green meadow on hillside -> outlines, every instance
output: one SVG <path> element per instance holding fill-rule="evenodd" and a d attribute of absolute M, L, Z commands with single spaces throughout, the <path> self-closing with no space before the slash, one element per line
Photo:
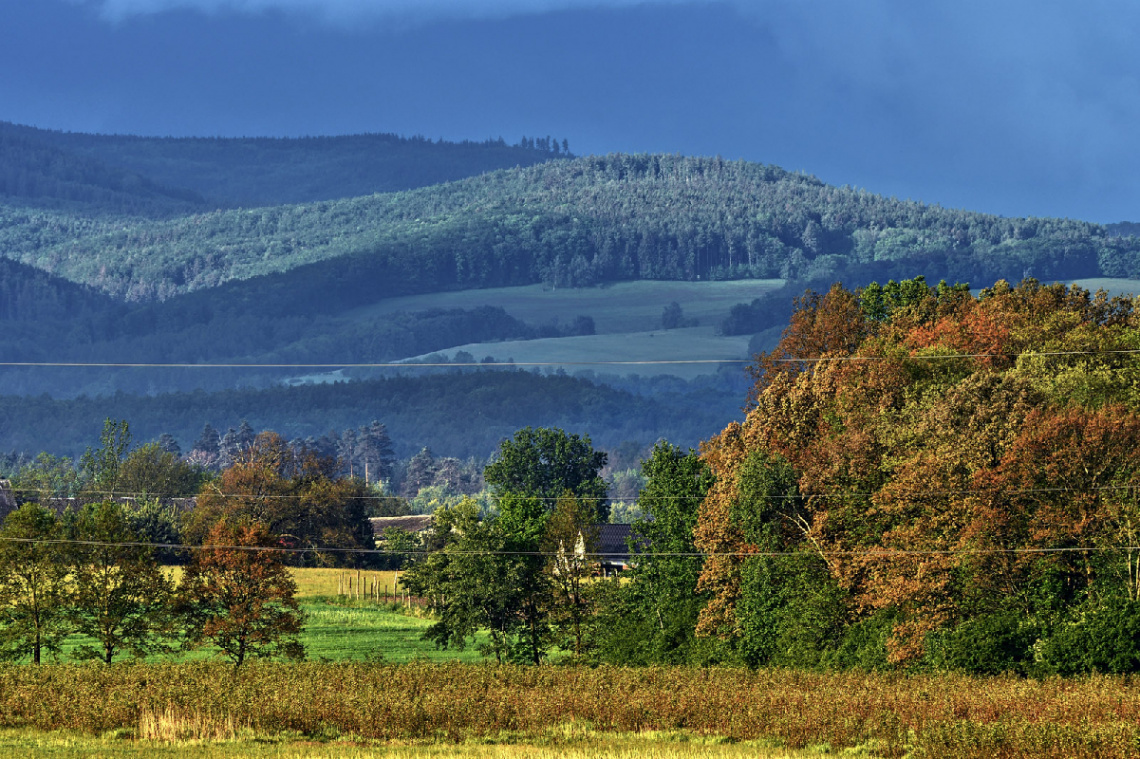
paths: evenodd
<path fill-rule="evenodd" d="M 515 287 L 462 290 L 447 293 L 394 297 L 342 314 L 347 318 L 365 318 L 401 311 L 420 311 L 441 307 L 471 309 L 486 305 L 502 307 L 511 315 L 528 323 L 541 324 L 556 318 L 561 322 L 568 322 L 580 314 L 590 316 L 594 321 L 597 334 L 627 333 L 660 330 L 663 308 L 674 301 L 681 305 L 685 319 L 697 319 L 701 326 L 714 326 L 724 318 L 733 305 L 751 300 L 784 285 L 784 279 L 741 279 L 725 281 L 640 280 L 574 288 L 553 288 L 539 284 Z"/>
<path fill-rule="evenodd" d="M 749 336 L 720 336 L 712 325 L 701 327 L 503 342 L 470 344 L 414 358 L 408 361 L 430 360 L 435 356 L 446 356 L 452 359 L 463 350 L 479 360 L 489 356 L 499 361 L 511 360 L 520 365 L 533 365 L 562 370 L 572 374 L 586 369 L 598 374 L 651 376 L 666 375 L 689 379 L 716 373 L 722 365 L 729 371 L 742 371 L 748 362 Z M 615 365 L 605 362 L 624 362 Z"/>

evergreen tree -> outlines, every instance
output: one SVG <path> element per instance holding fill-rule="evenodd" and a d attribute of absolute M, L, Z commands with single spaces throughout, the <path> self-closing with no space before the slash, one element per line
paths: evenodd
<path fill-rule="evenodd" d="M 177 457 L 181 455 L 181 448 L 174 436 L 169 433 L 163 433 L 157 442 L 158 446 L 161 450 L 171 454 Z"/>
<path fill-rule="evenodd" d="M 192 450 L 198 450 L 216 456 L 220 454 L 220 437 L 216 429 L 206 422 L 198 439 L 193 445 Z"/>

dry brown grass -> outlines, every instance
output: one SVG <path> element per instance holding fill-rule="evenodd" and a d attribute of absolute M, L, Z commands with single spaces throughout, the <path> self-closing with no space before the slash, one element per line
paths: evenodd
<path fill-rule="evenodd" d="M 194 726 L 194 720 L 227 719 L 219 734 L 247 728 L 262 733 L 285 732 L 327 738 L 348 734 L 366 740 L 422 741 L 454 745 L 466 741 L 523 743 L 568 723 L 608 734 L 638 734 L 655 731 L 722 737 L 733 740 L 770 740 L 794 750 L 824 743 L 834 748 L 872 745 L 883 756 L 1132 757 L 1140 750 L 1140 691 L 1126 679 L 1110 677 L 1044 681 L 956 676 L 922 676 L 671 668 L 524 668 L 475 665 L 258 664 L 237 673 L 222 665 L 197 663 L 172 665 L 0 667 L 0 726 L 75 730 L 95 735 L 122 728 L 141 729 L 146 714 L 157 734 L 210 734 L 211 726 Z M 159 717 L 170 714 L 164 729 Z"/>

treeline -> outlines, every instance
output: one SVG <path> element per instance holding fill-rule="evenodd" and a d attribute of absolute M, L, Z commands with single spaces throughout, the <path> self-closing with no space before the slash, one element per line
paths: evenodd
<path fill-rule="evenodd" d="M 931 286 L 915 280 L 851 291 L 838 287 L 802 299 L 781 344 L 755 366 L 756 383 L 747 420 L 730 426 L 702 447 L 703 459 L 716 479 L 699 511 L 694 546 L 707 554 L 697 587 L 705 599 L 695 629 L 755 665 L 917 667 L 1034 673 L 1121 672 L 1140 669 L 1140 650 L 1129 632 L 1140 618 L 1134 533 L 1140 398 L 1131 379 L 1138 367 L 1131 349 L 1140 325 L 1132 300 L 1027 280 L 1015 288 L 1002 281 L 975 297 L 965 287 Z"/>
<path fill-rule="evenodd" d="M 1064 219 L 1014 219 L 889 199 L 763 165 L 661 155 L 616 155 L 575 159 L 498 172 L 413 191 L 319 203 L 215 212 L 165 221 L 89 223 L 55 213 L 8 210 L 0 241 L 8 255 L 129 300 L 148 300 L 277 272 L 278 279 L 261 289 L 298 293 L 309 287 L 328 294 L 340 282 L 354 303 L 370 289 L 372 299 L 386 295 L 544 282 L 561 288 L 614 280 L 761 277 L 866 281 L 914 275 L 971 281 L 991 281 L 998 276 L 1058 279 L 1105 274 L 1127 276 L 1140 241 L 1112 235 L 1102 226 Z M 298 278 L 293 285 L 279 279 L 287 271 Z"/>
<path fill-rule="evenodd" d="M 146 177 L 123 168 L 108 165 L 95 158 L 69 152 L 8 130 L 0 122 L 0 199 L 50 208 L 80 212 L 95 210 L 106 213 L 160 217 L 207 210 L 206 201 L 191 190 L 164 187 Z"/>
<path fill-rule="evenodd" d="M 455 142 L 389 134 L 365 134 L 325 137 L 279 138 L 174 138 L 87 134 L 44 130 L 0 122 L 0 193 L 31 200 L 50 207 L 60 205 L 85 212 L 120 213 L 160 216 L 239 205 L 254 206 L 309 202 L 405 190 L 461 179 L 482 173 L 569 156 L 567 141 L 524 137 L 517 145 L 508 145 L 502 138 Z"/>
<path fill-rule="evenodd" d="M 425 545 L 433 551 L 404 573 L 440 617 L 428 635 L 442 645 L 467 645 L 480 628 L 491 632 L 482 650 L 502 660 L 538 663 L 560 651 L 584 662 L 736 664 L 814 669 L 866 669 L 1043 675 L 1140 672 L 1140 587 L 1135 527 L 1140 521 L 1140 421 L 1134 345 L 1140 325 L 1132 300 L 1028 281 L 1014 288 L 1002 281 L 975 297 L 967 289 L 912 280 L 851 291 L 838 287 L 803 299 L 781 344 L 756 364 L 749 416 L 703 444 L 700 456 L 661 442 L 642 466 L 646 482 L 638 504 L 649 518 L 637 523 L 628 544 L 633 566 L 622 582 L 585 581 L 604 560 L 594 527 L 606 505 L 591 476 L 606 462 L 568 441 L 548 442 L 549 431 L 519 431 L 484 474 L 498 496 L 498 516 L 481 519 L 470 503 L 440 512 Z"/>
<path fill-rule="evenodd" d="M 238 359 L 268 363 L 361 362 L 389 361 L 470 343 L 594 334 L 593 319 L 584 315 L 568 325 L 527 324 L 507 314 L 501 307 L 483 306 L 472 309 L 435 309 L 346 318 L 311 312 L 300 304 L 289 313 L 278 305 L 243 304 L 217 297 L 205 304 L 201 298 L 126 309 L 83 287 L 62 284 L 14 262 L 0 262 L 0 271 L 18 267 L 17 276 L 0 284 L 0 312 L 13 317 L 0 342 L 10 360 L 42 360 L 204 362 Z"/>
<path fill-rule="evenodd" d="M 426 445 L 441 456 L 485 459 L 501 441 L 526 424 L 553 425 L 577 432 L 591 431 L 600 444 L 612 449 L 629 440 L 646 446 L 663 437 L 691 446 L 740 412 L 741 383 L 736 380 L 687 382 L 673 379 L 652 385 L 654 396 L 640 395 L 634 382 L 627 382 L 628 390 L 617 390 L 599 382 L 562 375 L 513 370 L 448 370 L 437 373 L 415 368 L 405 376 L 349 382 L 324 383 L 262 389 L 234 389 L 212 393 L 200 391 L 141 396 L 124 394 L 56 400 L 45 396 L 0 396 L 0 450 L 35 452 L 46 450 L 60 456 L 79 456 L 107 418 L 129 419 L 138 438 L 153 441 L 169 432 L 186 452 L 198 438 L 207 421 L 220 431 L 246 418 L 255 429 L 275 429 L 288 439 L 320 438 L 332 429 L 358 428 L 374 419 L 384 420 L 398 459 L 407 459 Z M 235 384 L 248 379 L 240 369 L 221 374 Z M 30 393 L 36 392 L 35 374 L 28 374 Z"/>

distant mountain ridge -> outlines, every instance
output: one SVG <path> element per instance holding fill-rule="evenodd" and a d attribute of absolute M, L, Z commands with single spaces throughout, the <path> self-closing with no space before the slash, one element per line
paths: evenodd
<path fill-rule="evenodd" d="M 279 427 L 307 408 L 310 432 L 330 414 L 350 427 L 382 415 L 406 425 L 407 445 L 438 444 L 445 453 L 483 452 L 515 425 L 550 423 L 605 429 L 608 439 L 653 441 L 677 415 L 671 436 L 692 442 L 719 427 L 743 399 L 718 390 L 715 414 L 705 408 L 712 396 L 703 387 L 662 388 L 645 404 L 594 386 L 510 372 L 471 379 L 468 395 L 448 396 L 451 378 L 416 378 L 283 391 L 266 389 L 303 371 L 271 366 L 277 363 L 333 365 L 389 360 L 471 343 L 526 338 L 558 324 L 524 323 L 494 301 L 465 309 L 448 308 L 447 291 L 540 284 L 551 290 L 637 280 L 785 279 L 787 286 L 749 309 L 739 334 L 779 330 L 794 295 L 841 280 L 848 286 L 918 276 L 987 285 L 997 280 L 1140 276 L 1140 240 L 1129 225 L 1104 226 L 1066 219 L 1017 219 L 887 198 L 763 164 L 669 155 L 618 155 L 571 158 L 547 139 L 514 147 L 495 142 L 450 144 L 382 135 L 304 140 L 189 140 L 71 135 L 0 124 L 0 352 L 7 361 L 122 364 L 102 367 L 11 367 L 0 376 L 0 392 L 43 400 L 0 399 L 7 445 L 36 448 L 35 415 L 53 419 L 61 451 L 76 412 L 98 421 L 109 410 L 188 436 L 219 404 L 237 419 L 247 414 Z M 512 410 L 525 391 L 533 400 L 527 413 L 504 416 L 494 428 L 471 430 L 455 409 Z M 368 308 L 395 295 L 430 295 L 431 307 L 408 313 Z M 443 164 L 454 180 L 417 187 Z M 262 364 L 198 369 L 130 364 Z M 151 403 L 122 391 L 151 395 L 198 388 Z M 258 207 L 237 207 L 222 198 L 260 197 Z M 74 403 L 46 401 L 43 393 L 74 396 Z M 382 180 L 408 186 L 381 193 Z M 429 417 L 438 430 L 418 433 Z M 220 396 L 203 390 L 243 388 Z M 740 382 L 723 372 L 713 382 Z M 647 297 L 640 306 L 668 307 Z"/>
<path fill-rule="evenodd" d="M 859 190 L 829 186 L 813 177 L 759 164 L 663 155 L 614 155 L 549 162 L 402 192 L 304 204 L 215 211 L 162 220 L 84 217 L 59 211 L 0 208 L 0 248 L 5 255 L 130 301 L 147 301 L 268 275 L 279 277 L 305 266 L 305 284 L 347 279 L 344 298 L 363 288 L 367 297 L 544 282 L 557 288 L 636 279 L 782 278 L 792 280 L 842 279 L 852 282 L 913 276 L 983 281 L 1033 276 L 1043 280 L 1140 273 L 1140 239 L 1112 235 L 1104 226 L 1066 219 L 1009 218 L 886 198 Z"/>
<path fill-rule="evenodd" d="M 109 165 L 96 158 L 64 150 L 36 139 L 25 136 L 18 130 L 8 130 L 0 122 L 0 200 L 80 212 L 96 208 L 107 212 L 160 217 L 205 210 L 209 207 L 205 200 L 193 191 L 163 187 L 150 179 L 125 168 Z"/>
<path fill-rule="evenodd" d="M 218 207 L 270 205 L 311 202 L 406 190 L 456 180 L 498 169 L 530 165 L 569 155 L 563 140 L 525 138 L 516 146 L 499 139 L 452 142 L 380 133 L 296 138 L 183 138 L 71 133 L 0 122 L 0 195 L 20 195 L 3 188 L 11 144 L 55 156 L 55 162 L 87 167 L 87 174 L 100 173 L 116 185 L 131 182 L 151 190 L 151 194 L 168 194 L 184 202 L 180 209 L 107 202 L 92 191 L 88 197 L 98 207 L 120 212 L 213 210 Z M 47 197 L 42 192 L 31 197 Z"/>

